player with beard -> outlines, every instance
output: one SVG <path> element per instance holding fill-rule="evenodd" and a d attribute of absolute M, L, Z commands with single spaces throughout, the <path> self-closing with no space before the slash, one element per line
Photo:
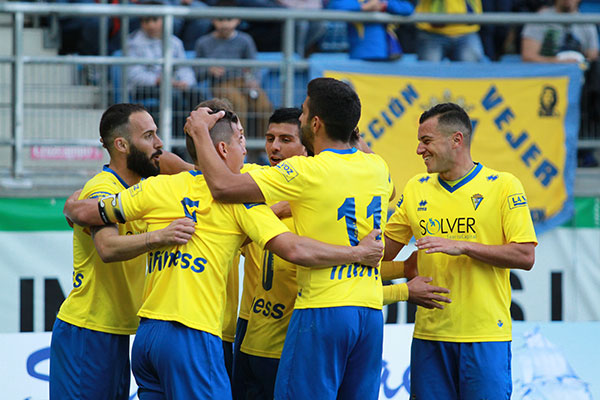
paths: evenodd
<path fill-rule="evenodd" d="M 130 383 L 129 336 L 135 333 L 140 320 L 136 315 L 141 303 L 146 262 L 145 253 L 155 247 L 187 243 L 194 231 L 194 222 L 184 218 L 174 221 L 162 230 L 147 232 L 146 222 L 136 221 L 122 224 L 88 228 L 78 225 L 73 225 L 73 288 L 59 310 L 52 332 L 50 372 L 50 399 L 128 399 Z M 101 172 L 88 181 L 79 195 L 80 199 L 98 198 L 117 193 L 139 183 L 141 179 L 160 174 L 159 159 L 169 165 L 166 169 L 174 172 L 179 168 L 186 168 L 186 163 L 169 153 L 163 154 L 161 141 L 156 133 L 157 128 L 150 114 L 141 106 L 130 104 L 115 104 L 105 111 L 100 122 L 101 141 L 110 155 L 110 161 Z M 72 195 L 65 207 L 66 215 L 76 222 L 80 222 L 76 213 L 69 213 L 67 205 L 77 198 Z"/>

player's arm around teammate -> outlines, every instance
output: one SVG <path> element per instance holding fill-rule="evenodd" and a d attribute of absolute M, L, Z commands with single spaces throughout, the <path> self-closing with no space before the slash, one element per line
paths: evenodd
<path fill-rule="evenodd" d="M 97 207 L 98 200 L 94 198 L 78 200 L 80 189 L 67 199 L 63 212 L 66 218 L 81 226 L 91 226 L 91 232 L 95 247 L 103 262 L 111 262 L 129 260 L 157 247 L 166 245 L 185 244 L 191 237 L 194 231 L 194 223 L 186 217 L 173 221 L 166 227 L 156 231 L 130 235 L 119 235 L 118 229 L 113 224 L 104 226 L 105 222 L 100 217 Z"/>
<path fill-rule="evenodd" d="M 165 228 L 155 231 L 132 235 L 120 235 L 116 226 L 112 225 L 91 228 L 92 237 L 97 251 L 103 262 L 107 263 L 111 262 L 127 260 L 138 256 L 158 247 L 185 244 L 191 237 L 195 229 L 194 222 L 188 218 L 181 218 L 172 222 Z"/>
<path fill-rule="evenodd" d="M 402 278 L 409 279 L 406 283 L 387 285 L 383 286 L 383 304 L 386 305 L 401 301 L 408 301 L 426 308 L 437 308 L 442 309 L 445 307 L 440 303 L 451 303 L 451 299 L 437 293 L 449 294 L 451 292 L 447 288 L 431 285 L 432 277 L 418 276 L 417 251 L 415 251 L 404 261 L 381 261 L 381 270 L 382 280 L 390 280 Z"/>
<path fill-rule="evenodd" d="M 357 263 L 369 266 L 377 266 L 383 254 L 383 245 L 382 241 L 376 238 L 382 233 L 379 229 L 375 229 L 362 239 L 357 246 L 345 246 L 328 244 L 306 237 L 297 235 L 290 232 L 280 234 L 267 243 L 265 248 L 271 251 L 290 262 L 298 265 L 318 267 L 319 266 L 328 267 L 334 264 L 345 263 Z"/>

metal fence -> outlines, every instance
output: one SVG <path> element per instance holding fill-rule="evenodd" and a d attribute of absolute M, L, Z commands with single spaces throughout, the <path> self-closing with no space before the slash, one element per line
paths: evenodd
<path fill-rule="evenodd" d="M 415 14 L 407 18 L 383 13 L 359 13 L 327 10 L 307 11 L 282 9 L 224 8 L 211 7 L 198 9 L 188 7 L 91 4 L 60 4 L 0 2 L 0 15 L 12 15 L 12 20 L 4 30 L 11 33 L 8 52 L 0 56 L 0 179 L 0 193 L 7 188 L 29 188 L 32 180 L 51 176 L 55 187 L 60 186 L 62 178 L 65 187 L 71 187 L 73 176 L 77 182 L 82 182 L 97 171 L 98 160 L 79 160 L 78 154 L 91 146 L 98 149 L 97 157 L 107 159 L 100 150 L 97 131 L 100 114 L 110 103 L 134 101 L 139 93 L 129 90 L 125 83 L 128 67 L 134 65 L 159 65 L 162 73 L 159 89 L 142 97 L 152 99 L 146 103 L 157 118 L 162 139 L 167 150 L 184 142 L 176 121 L 182 121 L 194 101 L 212 95 L 227 97 L 227 91 L 237 89 L 239 85 L 224 86 L 219 89 L 209 78 L 198 89 L 201 93 L 191 94 L 186 103 L 178 103 L 178 93 L 171 87 L 175 68 L 190 67 L 201 71 L 213 65 L 231 68 L 250 68 L 265 78 L 262 85 L 268 100 L 258 108 L 251 105 L 241 116 L 247 124 L 249 149 L 263 148 L 264 121 L 273 106 L 298 106 L 305 89 L 297 78 L 308 70 L 308 62 L 294 55 L 294 22 L 301 20 L 414 24 L 419 22 L 497 24 L 554 23 L 600 23 L 600 14 L 544 15 L 533 13 L 491 13 L 474 15 Z M 154 59 L 129 57 L 125 45 L 121 57 L 106 56 L 106 45 L 100 40 L 100 56 L 57 56 L 51 53 L 29 51 L 24 44 L 25 18 L 48 16 L 53 20 L 58 16 L 102 16 L 101 37 L 106 37 L 106 17 L 120 17 L 122 22 L 122 39 L 125 44 L 129 17 L 158 16 L 164 19 L 162 58 Z M 253 60 L 173 58 L 170 38 L 172 34 L 174 17 L 193 18 L 213 18 L 236 17 L 250 21 L 279 21 L 283 24 L 281 53 Z M 44 146 L 59 146 L 71 148 L 69 163 L 52 161 L 53 154 L 38 157 Z M 582 147 L 600 147 L 600 139 L 588 138 L 580 143 Z M 47 159 L 42 163 L 35 157 Z"/>

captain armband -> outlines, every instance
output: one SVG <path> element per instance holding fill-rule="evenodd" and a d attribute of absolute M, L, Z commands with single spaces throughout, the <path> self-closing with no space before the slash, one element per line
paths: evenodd
<path fill-rule="evenodd" d="M 105 224 L 123 223 L 127 222 L 125 220 L 120 197 L 120 194 L 114 194 L 99 199 L 98 203 L 98 207 L 99 213 L 102 219 Z"/>

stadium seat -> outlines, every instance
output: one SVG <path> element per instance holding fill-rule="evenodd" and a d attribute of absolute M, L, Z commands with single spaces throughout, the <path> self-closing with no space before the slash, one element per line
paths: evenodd
<path fill-rule="evenodd" d="M 521 56 L 520 54 L 505 54 L 501 56 L 499 62 L 504 63 L 513 63 L 520 62 L 522 61 Z"/>

